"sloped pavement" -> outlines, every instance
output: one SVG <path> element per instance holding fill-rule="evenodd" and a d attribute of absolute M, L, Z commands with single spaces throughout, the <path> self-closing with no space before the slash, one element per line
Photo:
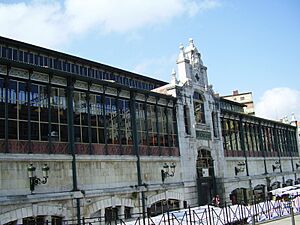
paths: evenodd
<path fill-rule="evenodd" d="M 272 225 L 292 225 L 292 220 L 291 216 L 287 216 L 289 217 L 285 217 L 280 219 L 269 221 L 271 220 L 262 223 L 258 223 L 256 224 Z M 300 225 L 300 214 L 296 215 L 295 216 L 295 225 Z"/>

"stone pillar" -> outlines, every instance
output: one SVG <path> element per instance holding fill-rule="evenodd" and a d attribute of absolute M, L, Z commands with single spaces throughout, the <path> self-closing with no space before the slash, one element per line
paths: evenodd
<path fill-rule="evenodd" d="M 184 208 L 184 204 L 182 203 L 185 201 L 179 201 L 179 208 L 182 209 Z"/>
<path fill-rule="evenodd" d="M 23 223 L 23 219 L 18 219 L 17 221 L 17 225 L 22 225 Z"/>
<path fill-rule="evenodd" d="M 105 225 L 105 208 L 101 208 L 103 209 L 100 209 L 100 214 L 101 220 L 100 225 Z"/>
<path fill-rule="evenodd" d="M 119 219 L 120 219 L 124 220 L 125 218 L 125 207 L 122 205 L 121 205 L 118 211 L 118 215 Z"/>

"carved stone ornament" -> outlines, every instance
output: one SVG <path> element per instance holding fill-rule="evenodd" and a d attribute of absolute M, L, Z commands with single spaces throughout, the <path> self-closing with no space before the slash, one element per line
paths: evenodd
<path fill-rule="evenodd" d="M 101 86 L 96 84 L 92 84 L 90 88 L 91 91 L 100 92 L 98 93 L 103 93 L 103 87 Z"/>
<path fill-rule="evenodd" d="M 76 81 L 74 85 L 75 88 L 84 90 L 88 90 L 88 84 L 85 82 L 80 81 Z"/>
<path fill-rule="evenodd" d="M 23 78 L 24 78 L 28 79 L 29 77 L 29 72 L 26 70 L 14 68 L 11 68 L 10 72 L 10 76 L 18 77 Z"/>
<path fill-rule="evenodd" d="M 43 82 L 49 82 L 49 76 L 46 74 L 39 73 L 35 72 L 33 72 L 32 76 L 31 74 L 31 79 L 34 80 L 40 81 Z"/>
<path fill-rule="evenodd" d="M 52 80 L 51 78 L 51 83 L 53 84 L 64 85 L 62 86 L 67 86 L 67 80 L 61 77 L 55 76 L 53 76 Z"/>

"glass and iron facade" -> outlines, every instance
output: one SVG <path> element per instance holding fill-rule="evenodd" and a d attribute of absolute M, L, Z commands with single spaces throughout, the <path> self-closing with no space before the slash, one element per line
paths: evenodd
<path fill-rule="evenodd" d="M 163 95 L 148 91 L 165 83 L 163 82 L 141 76 L 125 71 L 64 54 L 4 38 L 0 38 L 0 153 L 29 153 L 70 154 L 73 148 L 76 154 L 125 155 L 135 155 L 137 148 L 140 155 L 179 155 L 177 136 L 176 111 L 176 99 L 170 96 Z"/>
<path fill-rule="evenodd" d="M 296 127 L 286 124 L 257 117 L 252 116 L 242 113 L 222 108 L 221 105 L 221 120 L 223 143 L 223 147 L 225 156 L 232 157 L 299 157 L 296 134 Z"/>
<path fill-rule="evenodd" d="M 63 72 L 69 75 L 75 75 L 92 78 L 99 80 L 104 80 L 111 81 L 126 86 L 144 90 L 151 90 L 166 84 L 165 82 L 140 75 L 106 65 L 83 59 L 78 57 L 69 55 L 28 44 L 27 44 L 2 37 L 1 38 L 0 54 L 1 58 L 42 68 L 47 68 L 59 72 Z"/>

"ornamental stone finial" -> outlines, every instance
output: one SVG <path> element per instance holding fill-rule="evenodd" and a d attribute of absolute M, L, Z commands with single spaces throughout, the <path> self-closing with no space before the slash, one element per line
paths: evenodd
<path fill-rule="evenodd" d="M 194 46 L 195 48 L 193 40 L 191 37 L 189 40 L 189 45 L 193 50 Z"/>
<path fill-rule="evenodd" d="M 180 52 L 177 60 L 177 64 L 179 62 L 183 62 L 184 61 L 186 57 L 185 56 L 184 47 L 182 43 L 181 43 L 179 47 L 180 48 Z"/>
<path fill-rule="evenodd" d="M 174 68 L 173 69 L 171 75 L 171 84 L 175 85 L 176 84 L 177 84 L 176 72 Z"/>
<path fill-rule="evenodd" d="M 184 47 L 182 43 L 180 43 L 179 47 L 180 51 L 184 51 Z"/>

